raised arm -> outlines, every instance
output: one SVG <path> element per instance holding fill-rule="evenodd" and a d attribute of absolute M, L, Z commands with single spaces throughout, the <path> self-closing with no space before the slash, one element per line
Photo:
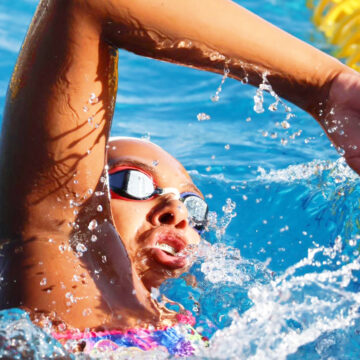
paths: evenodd
<path fill-rule="evenodd" d="M 318 121 L 337 148 L 345 149 L 345 157 L 354 170 L 360 173 L 360 165 L 359 160 L 360 150 L 360 76 L 355 72 L 332 57 L 297 39 L 234 3 L 227 0 L 184 0 L 180 1 L 146 0 L 123 1 L 119 0 L 110 0 L 105 4 L 95 1 L 92 6 L 98 7 L 97 11 L 106 20 L 104 24 L 104 34 L 111 43 L 139 54 L 215 72 L 223 72 L 225 65 L 230 71 L 230 76 L 240 80 L 247 79 L 252 85 L 258 85 L 262 80 L 263 73 L 268 72 L 267 78 L 276 92 L 280 95 L 308 112 Z"/>

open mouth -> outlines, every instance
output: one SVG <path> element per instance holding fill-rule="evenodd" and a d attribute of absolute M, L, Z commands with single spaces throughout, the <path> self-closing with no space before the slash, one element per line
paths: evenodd
<path fill-rule="evenodd" d="M 154 259 L 159 263 L 169 268 L 173 269 L 177 269 L 182 268 L 186 266 L 186 257 L 183 251 L 186 247 L 186 240 L 180 235 L 176 233 L 167 231 L 157 231 L 154 235 L 152 250 L 152 254 Z"/>

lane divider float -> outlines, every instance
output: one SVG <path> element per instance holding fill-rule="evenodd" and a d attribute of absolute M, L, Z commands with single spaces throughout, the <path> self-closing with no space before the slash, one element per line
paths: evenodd
<path fill-rule="evenodd" d="M 360 72 L 360 0 L 307 0 L 307 7 L 313 10 L 313 22 L 321 32 L 323 32 L 328 41 L 337 48 L 333 55 L 340 59 L 344 59 L 345 63 L 349 66 Z"/>

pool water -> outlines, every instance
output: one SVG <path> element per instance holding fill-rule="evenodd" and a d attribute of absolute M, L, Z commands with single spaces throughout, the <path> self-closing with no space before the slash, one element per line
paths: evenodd
<path fill-rule="evenodd" d="M 190 172 L 195 182 L 203 192 L 211 209 L 210 228 L 198 252 L 198 259 L 188 274 L 165 283 L 159 290 L 168 297 L 180 302 L 196 316 L 198 329 L 211 338 L 210 348 L 198 350 L 200 358 L 270 359 L 358 359 L 360 354 L 359 287 L 360 264 L 358 260 L 360 219 L 358 178 L 339 156 L 318 125 L 310 116 L 288 103 L 279 104 L 277 112 L 268 109 L 277 99 L 264 93 L 263 113 L 254 112 L 255 89 L 231 79 L 224 79 L 218 101 L 211 101 L 222 81 L 221 76 L 143 58 L 121 51 L 119 65 L 119 88 L 112 134 L 150 138 L 180 160 Z M 3 0 L 0 5 L 0 114 L 4 108 L 6 89 L 18 51 L 37 2 L 33 0 Z M 325 51 L 331 50 L 310 21 L 311 13 L 305 6 L 305 0 L 236 0 L 242 5 L 282 28 Z M 2 349 L 13 346 L 12 359 L 24 349 L 35 356 L 66 357 L 64 350 L 57 345 L 38 340 L 40 330 L 33 327 L 22 313 L 2 311 L 0 315 L 0 341 Z M 163 358 L 164 354 L 154 353 L 152 358 Z"/>

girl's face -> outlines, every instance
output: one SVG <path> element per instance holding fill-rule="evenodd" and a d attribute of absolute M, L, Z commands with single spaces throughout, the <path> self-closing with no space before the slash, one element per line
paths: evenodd
<path fill-rule="evenodd" d="M 122 197 L 112 197 L 111 202 L 112 214 L 116 228 L 127 250 L 128 254 L 137 274 L 147 288 L 157 287 L 167 278 L 176 276 L 184 271 L 189 264 L 189 257 L 200 240 L 199 234 L 189 223 L 187 209 L 182 201 L 175 194 L 171 193 L 153 197 L 147 200 L 133 200 Z M 108 157 L 109 171 L 115 168 L 138 170 L 152 178 L 154 183 L 161 188 L 176 188 L 180 194 L 190 192 L 202 197 L 200 191 L 196 188 L 187 172 L 180 163 L 158 146 L 149 142 L 133 139 L 123 139 L 110 142 Z"/>

